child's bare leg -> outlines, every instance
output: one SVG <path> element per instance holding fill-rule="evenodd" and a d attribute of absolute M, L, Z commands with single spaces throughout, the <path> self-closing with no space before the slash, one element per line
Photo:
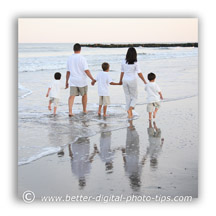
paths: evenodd
<path fill-rule="evenodd" d="M 101 113 L 102 105 L 99 105 L 98 114 L 100 117 Z"/>
<path fill-rule="evenodd" d="M 149 120 L 153 119 L 152 118 L 152 114 L 153 113 L 149 112 Z"/>
<path fill-rule="evenodd" d="M 103 116 L 106 117 L 107 115 L 106 116 L 107 106 L 105 106 L 107 105 L 103 106 Z"/>
<path fill-rule="evenodd" d="M 48 108 L 51 112 L 51 103 L 52 103 L 50 99 L 49 102 Z"/>
<path fill-rule="evenodd" d="M 157 117 L 156 116 L 156 114 L 158 110 L 158 108 L 155 108 L 155 111 L 153 113 L 153 118 Z"/>
<path fill-rule="evenodd" d="M 56 113 L 57 107 L 54 107 L 54 113 L 52 114 L 56 115 Z"/>

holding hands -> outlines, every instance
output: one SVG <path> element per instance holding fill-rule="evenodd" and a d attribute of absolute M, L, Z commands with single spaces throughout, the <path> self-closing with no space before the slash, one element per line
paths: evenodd
<path fill-rule="evenodd" d="M 91 84 L 93 87 L 96 82 L 96 80 L 92 80 Z"/>

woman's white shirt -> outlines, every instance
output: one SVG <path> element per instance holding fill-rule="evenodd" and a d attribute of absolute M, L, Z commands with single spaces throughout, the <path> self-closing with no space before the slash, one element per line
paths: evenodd
<path fill-rule="evenodd" d="M 133 64 L 127 64 L 125 59 L 124 61 L 123 59 L 121 66 L 121 72 L 124 72 L 123 81 L 129 81 L 136 80 L 137 78 L 137 74 L 140 73 L 141 73 L 141 72 L 138 62 L 136 62 Z"/>

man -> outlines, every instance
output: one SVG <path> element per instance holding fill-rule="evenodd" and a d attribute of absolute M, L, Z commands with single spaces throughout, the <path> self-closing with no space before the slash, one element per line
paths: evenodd
<path fill-rule="evenodd" d="M 95 81 L 90 72 L 88 66 L 86 59 L 80 54 L 81 50 L 81 45 L 77 43 L 76 43 L 73 48 L 74 52 L 69 58 L 67 62 L 66 84 L 66 90 L 70 84 L 70 96 L 68 101 L 69 111 L 69 117 L 71 117 L 74 115 L 72 111 L 72 109 L 75 97 L 81 95 L 82 97 L 83 111 L 86 115 L 87 111 L 86 109 L 87 107 L 87 90 L 88 92 L 87 76 L 93 81 Z M 69 80 L 69 85 L 68 83 Z"/>

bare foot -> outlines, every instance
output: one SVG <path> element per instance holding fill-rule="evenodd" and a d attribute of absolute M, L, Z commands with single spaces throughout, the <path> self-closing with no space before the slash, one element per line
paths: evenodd
<path fill-rule="evenodd" d="M 102 113 L 98 112 L 98 116 L 101 116 L 101 114 Z"/>
<path fill-rule="evenodd" d="M 87 111 L 83 111 L 83 114 L 87 114 L 89 112 Z"/>
<path fill-rule="evenodd" d="M 68 115 L 70 116 L 68 117 L 71 117 L 75 115 L 72 113 Z"/>
<path fill-rule="evenodd" d="M 51 112 L 51 105 L 49 105 L 48 108 Z"/>
<path fill-rule="evenodd" d="M 103 117 L 108 117 L 109 115 L 104 114 Z"/>

